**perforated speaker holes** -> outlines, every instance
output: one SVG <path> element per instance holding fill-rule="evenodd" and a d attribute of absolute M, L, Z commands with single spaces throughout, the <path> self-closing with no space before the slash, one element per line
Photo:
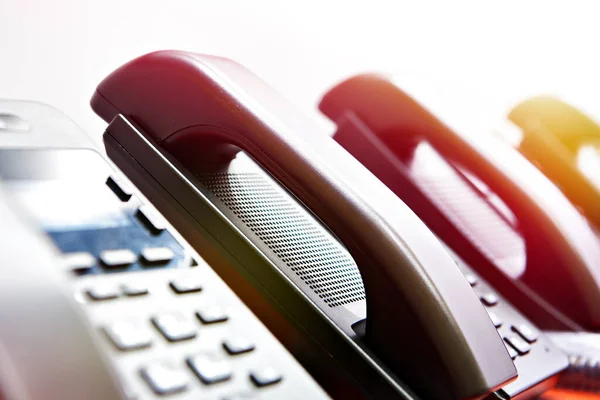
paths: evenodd
<path fill-rule="evenodd" d="M 342 305 L 366 299 L 360 273 L 354 261 L 350 256 L 323 227 L 309 216 L 304 209 L 281 192 L 274 184 L 259 173 L 211 173 L 198 176 L 201 182 L 221 201 L 300 278 L 331 307 Z"/>

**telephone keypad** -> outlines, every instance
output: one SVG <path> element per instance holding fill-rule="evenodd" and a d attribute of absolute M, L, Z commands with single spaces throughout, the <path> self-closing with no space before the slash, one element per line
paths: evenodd
<path fill-rule="evenodd" d="M 215 288 L 216 275 L 205 264 L 187 269 L 147 269 L 143 287 L 148 290 L 148 295 L 130 297 L 125 295 L 108 302 L 87 302 L 92 319 L 105 337 L 104 341 L 113 351 L 113 358 L 139 399 L 148 399 L 148 392 L 160 397 L 190 400 L 204 392 L 214 399 L 230 398 L 233 394 L 246 393 L 252 398 L 254 391 L 269 392 L 280 386 L 285 390 L 286 384 L 279 383 L 284 379 L 283 359 L 272 347 L 269 341 L 252 326 L 248 317 L 230 302 L 239 300 L 225 296 Z M 91 276 L 77 278 L 82 280 L 79 285 L 83 288 L 90 286 L 86 281 L 91 281 L 100 286 L 110 281 L 113 287 L 122 289 L 128 285 L 134 286 L 142 277 L 140 272 L 131 272 L 120 275 Z M 186 294 L 180 294 L 172 288 L 174 282 L 181 284 L 176 286 Z M 188 291 L 197 288 L 201 281 L 204 286 L 202 291 Z M 285 398 L 270 393 L 267 398 Z M 185 389 L 178 388 L 184 381 Z M 288 385 L 295 385 L 290 378 Z"/>
<path fill-rule="evenodd" d="M 519 378 L 503 388 L 510 396 L 528 389 L 531 382 L 539 382 L 547 378 L 549 373 L 554 373 L 561 370 L 564 365 L 564 355 L 557 350 L 551 342 L 538 331 L 520 312 L 504 299 L 480 276 L 449 249 L 448 249 L 475 293 L 480 299 L 499 335 L 503 340 L 508 353 L 515 365 L 519 374 Z"/>
<path fill-rule="evenodd" d="M 251 336 L 237 334 L 247 325 L 239 322 L 234 326 L 228 326 L 237 320 L 236 315 L 227 303 L 214 298 L 207 299 L 211 286 L 202 291 L 186 292 L 191 294 L 180 295 L 172 289 L 171 283 L 179 282 L 183 291 L 197 287 L 199 282 L 206 282 L 206 279 L 190 279 L 189 271 L 179 270 L 163 270 L 161 279 L 156 278 L 148 284 L 142 285 L 152 296 L 131 297 L 123 296 L 113 302 L 101 303 L 117 315 L 94 308 L 103 321 L 107 316 L 115 321 L 99 325 L 110 343 L 126 358 L 136 355 L 141 361 L 130 364 L 132 378 L 137 379 L 157 395 L 168 397 L 175 394 L 191 396 L 199 386 L 224 392 L 216 397 L 220 399 L 229 398 L 236 393 L 221 389 L 230 385 L 237 390 L 244 386 L 246 390 L 252 387 L 260 391 L 268 390 L 283 379 L 283 374 L 275 367 L 270 367 L 273 357 L 267 357 Z M 122 288 L 129 286 L 135 287 L 137 274 L 131 274 L 122 280 L 116 276 L 103 278 L 122 281 L 112 286 Z M 161 298 L 160 302 L 170 303 L 168 299 L 178 301 L 165 306 L 157 313 L 142 304 L 153 301 L 152 295 Z M 137 314 L 136 309 L 147 309 L 146 316 Z M 178 272 L 180 276 L 172 279 L 173 272 Z M 176 308 L 173 304 L 181 304 L 181 309 Z M 253 398 L 250 390 L 244 393 Z"/>

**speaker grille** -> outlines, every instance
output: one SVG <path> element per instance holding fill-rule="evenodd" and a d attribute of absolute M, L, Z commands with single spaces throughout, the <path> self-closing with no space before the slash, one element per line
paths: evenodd
<path fill-rule="evenodd" d="M 360 273 L 354 261 L 346 250 L 317 222 L 299 205 L 271 181 L 260 173 L 220 173 L 202 174 L 198 176 L 199 180 L 221 201 L 303 281 L 331 307 L 342 305 L 365 299 L 364 289 Z"/>

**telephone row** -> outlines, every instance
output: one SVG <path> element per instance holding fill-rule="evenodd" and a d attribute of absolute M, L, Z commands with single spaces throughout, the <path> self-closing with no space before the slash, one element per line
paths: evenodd
<path fill-rule="evenodd" d="M 299 399 L 340 398 L 449 399 L 536 398 L 555 388 L 585 391 L 598 390 L 595 355 L 600 358 L 600 276 L 599 203 L 600 128 L 588 117 L 556 99 L 541 97 L 518 104 L 498 131 L 464 134 L 433 95 L 402 87 L 378 75 L 358 75 L 338 84 L 323 97 L 318 108 L 336 124 L 336 133 L 330 138 L 251 72 L 228 59 L 179 51 L 157 51 L 128 62 L 100 82 L 90 106 L 108 125 L 102 139 L 111 165 L 68 118 L 48 106 L 31 102 L 0 100 L 0 214 L 10 205 L 13 214 L 1 228 L 0 272 L 7 274 L 0 292 L 17 312 L 0 309 L 0 336 L 11 364 L 9 375 L 0 352 L 0 398 L 21 399 L 20 388 L 27 387 L 29 399 Z M 73 348 L 55 369 L 54 335 Z M 17 265 L 41 256 L 52 267 L 37 271 Z M 7 296 L 32 292 L 48 313 L 39 314 L 32 302 Z M 31 337 L 30 321 L 57 320 Z M 519 132 L 519 143 L 509 142 L 507 129 Z M 36 350 L 34 361 L 24 349 Z M 66 371 L 77 371 L 76 383 Z"/>

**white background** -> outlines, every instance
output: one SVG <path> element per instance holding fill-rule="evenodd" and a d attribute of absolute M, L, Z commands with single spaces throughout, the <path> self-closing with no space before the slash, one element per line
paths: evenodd
<path fill-rule="evenodd" d="M 39 100 L 63 110 L 90 134 L 99 137 L 105 125 L 89 108 L 89 99 L 97 83 L 117 66 L 138 55 L 160 49 L 180 49 L 226 56 L 244 64 L 268 82 L 312 118 L 330 129 L 316 109 L 317 101 L 328 87 L 353 73 L 371 71 L 395 74 L 405 79 L 430 81 L 467 116 L 471 115 L 502 116 L 512 104 L 526 96 L 539 93 L 556 94 L 582 107 L 596 117 L 600 117 L 600 25 L 595 1 L 417 1 L 250 1 L 106 0 L 95 2 L 79 0 L 0 0 L 0 97 Z"/>

